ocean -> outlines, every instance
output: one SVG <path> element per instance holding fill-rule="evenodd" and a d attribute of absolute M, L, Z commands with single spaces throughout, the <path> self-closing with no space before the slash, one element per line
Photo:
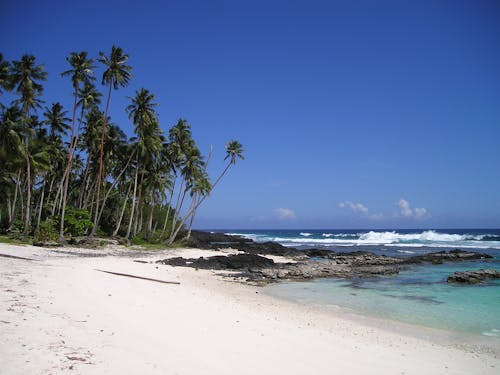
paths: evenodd
<path fill-rule="evenodd" d="M 390 319 L 406 323 L 468 334 L 487 336 L 500 339 L 500 280 L 491 281 L 483 285 L 454 285 L 446 282 L 447 277 L 456 271 L 480 269 L 493 269 L 500 270 L 500 229 L 398 230 L 225 230 L 229 234 L 237 234 L 259 242 L 274 241 L 283 245 L 300 249 L 320 248 L 337 252 L 366 251 L 389 256 L 411 256 L 431 252 L 456 249 L 481 252 L 492 255 L 494 259 L 466 262 L 453 262 L 436 265 L 428 264 L 413 266 L 395 276 L 344 280 L 334 279 L 320 279 L 312 281 L 276 283 L 266 287 L 266 292 L 274 296 L 306 304 L 320 306 L 378 318 Z"/>

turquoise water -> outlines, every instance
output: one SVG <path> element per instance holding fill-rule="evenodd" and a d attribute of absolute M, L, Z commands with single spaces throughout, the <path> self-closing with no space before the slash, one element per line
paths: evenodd
<path fill-rule="evenodd" d="M 333 305 L 367 315 L 435 328 L 482 335 L 500 338 L 500 281 L 495 281 L 483 286 L 466 286 L 447 284 L 446 277 L 456 271 L 481 268 L 476 264 L 468 263 L 427 266 L 418 266 L 395 276 L 388 276 L 369 279 L 340 280 L 332 279 L 321 279 L 309 282 L 297 282 L 274 284 L 268 287 L 266 292 L 272 295 L 308 304 Z M 490 268 L 500 269 L 497 264 L 490 264 Z"/>
<path fill-rule="evenodd" d="M 447 330 L 493 337 L 500 339 L 500 280 L 492 281 L 484 285 L 461 285 L 449 284 L 445 281 L 452 272 L 485 268 L 500 270 L 500 230 L 469 230 L 385 230 L 381 231 L 337 230 L 315 230 L 233 231 L 258 241 L 274 240 L 288 246 L 299 248 L 319 248 L 339 252 L 362 250 L 392 256 L 409 256 L 458 248 L 471 251 L 483 252 L 492 255 L 493 259 L 474 262 L 447 263 L 440 265 L 424 265 L 412 266 L 398 275 L 363 279 L 342 280 L 336 279 L 321 279 L 308 282 L 295 282 L 274 284 L 267 287 L 266 292 L 274 296 L 288 299 L 302 303 L 336 307 L 365 315 Z"/>

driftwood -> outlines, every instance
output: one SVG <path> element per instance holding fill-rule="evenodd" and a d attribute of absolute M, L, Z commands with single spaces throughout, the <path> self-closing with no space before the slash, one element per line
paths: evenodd
<path fill-rule="evenodd" d="M 161 280 L 157 279 L 149 278 L 135 275 L 123 273 L 114 272 L 110 271 L 95 269 L 97 271 L 110 274 L 121 276 L 134 278 L 139 279 L 156 282 L 167 284 L 181 285 L 180 284 L 180 282 L 170 281 Z"/>
<path fill-rule="evenodd" d="M 0 254 L 0 257 L 3 257 L 16 259 L 32 261 L 39 261 L 36 259 L 22 257 L 6 254 Z"/>

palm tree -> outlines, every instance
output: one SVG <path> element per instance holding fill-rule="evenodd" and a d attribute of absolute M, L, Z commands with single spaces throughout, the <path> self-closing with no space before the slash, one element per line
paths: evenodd
<path fill-rule="evenodd" d="M 235 165 L 238 159 L 244 160 L 243 151 L 244 151 L 242 145 L 236 140 L 231 140 L 226 145 L 226 155 L 224 159 L 229 161 L 226 167 L 218 178 L 213 185 L 211 190 L 213 190 L 220 181 L 224 176 L 232 165 Z"/>
<path fill-rule="evenodd" d="M 131 104 L 125 109 L 133 123 L 137 137 L 136 141 L 137 153 L 135 166 L 136 170 L 134 181 L 134 191 L 132 200 L 131 213 L 126 237 L 130 236 L 136 206 L 141 199 L 142 193 L 142 183 L 144 179 L 144 168 L 149 165 L 149 168 L 154 168 L 154 164 L 158 161 L 162 150 L 161 133 L 154 108 L 158 105 L 154 101 L 154 94 L 143 88 L 136 92 L 136 97 L 130 98 Z M 139 184 L 138 180 L 138 172 L 140 167 L 142 167 L 141 180 Z M 137 188 L 139 185 L 139 200 L 137 197 Z M 134 235 L 138 230 L 134 229 Z M 138 220 L 136 218 L 136 225 Z"/>
<path fill-rule="evenodd" d="M 53 103 L 51 107 L 45 107 L 45 111 L 43 114 L 46 119 L 43 123 L 49 126 L 49 142 L 54 142 L 56 138 L 60 137 L 65 135 L 70 126 L 68 123 L 70 119 L 66 117 L 67 111 L 65 111 L 60 103 L 56 102 L 57 103 Z"/>
<path fill-rule="evenodd" d="M 4 60 L 2 55 L 0 52 L 0 94 L 2 93 L 1 89 L 10 90 L 11 87 L 10 82 L 10 71 L 11 67 L 9 62 Z"/>
<path fill-rule="evenodd" d="M 71 79 L 74 91 L 74 100 L 71 125 L 71 134 L 66 167 L 61 183 L 62 191 L 61 217 L 60 222 L 60 232 L 59 234 L 62 242 L 64 242 L 64 221 L 67 198 L 67 193 L 71 171 L 71 167 L 73 155 L 76 145 L 77 140 L 75 136 L 75 130 L 76 112 L 78 104 L 78 99 L 81 88 L 81 84 L 88 85 L 95 79 L 93 76 L 93 59 L 88 58 L 88 53 L 85 51 L 79 53 L 73 52 L 66 59 L 72 68 L 60 74 L 63 76 L 71 76 Z"/>
<path fill-rule="evenodd" d="M 191 193 L 192 197 L 191 208 L 193 208 L 189 225 L 188 232 L 186 238 L 189 239 L 191 234 L 192 228 L 196 214 L 196 208 L 201 199 L 209 194 L 212 188 L 208 175 L 205 172 L 196 177 Z"/>
<path fill-rule="evenodd" d="M 3 168 L 0 168 L 0 176 L 2 192 L 6 198 L 7 209 L 8 213 L 8 224 L 7 228 L 11 229 L 15 215 L 15 211 L 17 199 L 17 193 L 19 189 L 21 181 L 20 175 L 24 157 L 25 148 L 23 147 L 22 122 L 22 113 L 18 107 L 15 106 L 2 110 L 0 121 L 0 164 Z M 11 196 L 12 192 L 14 193 L 13 202 L 11 202 Z"/>
<path fill-rule="evenodd" d="M 111 92 L 112 87 L 116 90 L 120 87 L 126 87 L 131 77 L 131 67 L 127 65 L 128 55 L 124 54 L 122 48 L 113 46 L 109 57 L 102 52 L 99 53 L 100 56 L 98 60 L 100 62 L 106 67 L 102 77 L 102 85 L 109 85 L 108 94 L 104 116 L 104 120 L 101 135 L 99 166 L 99 170 L 97 178 L 96 206 L 94 220 L 94 226 L 92 232 L 93 235 L 96 229 L 98 218 L 100 193 L 103 165 L 104 141 L 104 137 L 106 129 Z"/>
<path fill-rule="evenodd" d="M 47 74 L 44 69 L 43 65 L 36 65 L 35 56 L 31 55 L 23 55 L 20 61 L 13 61 L 10 78 L 12 87 L 15 91 L 15 93 L 20 95 L 20 98 L 13 103 L 20 106 L 27 119 L 30 112 L 32 109 L 40 108 L 42 102 L 39 98 L 43 91 L 43 86 L 37 81 L 45 81 Z"/>
<path fill-rule="evenodd" d="M 20 105 L 24 115 L 24 124 L 27 128 L 30 111 L 40 107 L 42 102 L 39 98 L 43 90 L 43 86 L 38 82 L 46 80 L 47 73 L 45 71 L 43 65 L 36 65 L 35 57 L 32 55 L 23 55 L 20 61 L 14 61 L 12 66 L 10 79 L 12 86 L 16 93 L 21 96 L 13 104 Z M 24 228 L 24 233 L 27 234 L 31 227 L 31 215 L 30 211 L 31 203 L 31 167 L 29 155 L 29 145 L 30 131 L 26 128 L 24 143 L 25 147 L 26 169 L 27 193 Z"/>
<path fill-rule="evenodd" d="M 182 227 L 190 216 L 194 214 L 198 208 L 204 201 L 214 189 L 216 185 L 220 182 L 231 166 L 235 165 L 238 159 L 244 159 L 243 152 L 243 148 L 241 144 L 235 140 L 231 140 L 226 145 L 226 155 L 224 160 L 228 160 L 228 164 L 207 193 L 195 204 L 186 212 L 181 221 L 176 228 L 172 233 L 167 242 L 168 245 L 171 245 L 174 241 Z M 175 221 L 174 224 L 175 227 Z"/>

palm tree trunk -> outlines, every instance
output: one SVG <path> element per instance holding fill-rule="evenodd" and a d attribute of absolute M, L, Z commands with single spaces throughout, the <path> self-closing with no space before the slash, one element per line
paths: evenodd
<path fill-rule="evenodd" d="M 24 220 L 25 210 L 24 200 L 24 196 L 22 188 L 22 187 L 25 183 L 23 178 L 21 181 L 21 183 L 19 186 L 19 207 L 21 212 L 20 213 L 20 219 L 21 221 Z"/>
<path fill-rule="evenodd" d="M 47 203 L 50 203 L 50 199 L 52 195 L 53 184 L 55 180 L 55 176 L 53 176 L 50 181 L 49 188 L 47 195 Z"/>
<path fill-rule="evenodd" d="M 28 138 L 26 136 L 25 144 L 25 148 L 27 168 L 27 177 L 26 181 L 27 191 L 26 208 L 25 215 L 24 229 L 23 234 L 26 235 L 28 234 L 31 228 L 31 217 L 30 213 L 31 197 L 31 164 L 29 158 Z"/>
<path fill-rule="evenodd" d="M 191 216 L 191 218 L 188 231 L 186 238 L 187 239 L 189 239 L 191 235 L 192 229 L 192 228 L 194 221 L 196 213 L 196 210 L 194 210 Z M 196 206 L 197 203 L 196 203 L 199 199 L 200 197 L 197 195 L 196 194 L 194 201 L 193 200 L 194 204 L 193 206 Z"/>
<path fill-rule="evenodd" d="M 108 190 L 105 195 L 102 203 L 98 218 L 98 222 L 100 221 L 105 205 L 106 202 L 109 197 L 110 194 L 114 188 L 118 183 L 126 170 L 127 170 L 134 153 L 132 153 L 126 163 L 125 167 L 121 170 L 119 174 L 114 181 L 112 185 Z"/>
<path fill-rule="evenodd" d="M 92 215 L 93 212 L 94 202 L 95 195 L 90 193 L 94 190 L 96 181 L 93 181 L 90 185 L 90 186 L 87 190 L 89 191 L 88 192 L 85 196 L 85 197 L 82 208 L 86 209 L 90 206 L 89 211 Z M 91 183 L 90 179 L 89 179 L 87 183 Z M 90 199 L 90 203 L 89 201 Z"/>
<path fill-rule="evenodd" d="M 172 191 L 170 195 L 170 199 L 168 203 L 167 211 L 163 227 L 161 235 L 163 237 L 164 234 L 166 230 L 169 214 L 171 207 L 172 200 L 175 188 L 175 183 L 176 185 L 177 178 L 175 178 L 174 181 L 173 188 L 172 186 Z"/>
<path fill-rule="evenodd" d="M 21 174 L 21 170 L 18 171 L 18 172 L 14 194 L 13 202 L 12 204 L 11 215 L 8 228 L 8 231 L 12 230 L 12 226 L 14 222 L 15 218 L 16 204 L 17 203 L 18 189 L 20 192 Z"/>
<path fill-rule="evenodd" d="M 40 205 L 38 213 L 36 229 L 38 229 L 40 225 L 41 220 L 41 216 L 43 208 L 44 199 L 45 193 L 45 179 L 43 184 L 42 189 L 40 200 Z"/>
<path fill-rule="evenodd" d="M 98 225 L 99 201 L 100 191 L 102 179 L 103 167 L 103 154 L 105 130 L 106 129 L 108 112 L 109 108 L 110 99 L 111 95 L 112 81 L 110 81 L 107 101 L 105 111 L 102 128 L 101 137 L 100 152 L 99 167 L 97 181 L 96 204 L 94 220 L 94 225 L 92 229 L 91 236 L 94 235 Z"/>
<path fill-rule="evenodd" d="M 144 176 L 144 170 L 141 170 L 141 178 L 138 187 L 139 191 L 138 195 L 137 204 L 136 216 L 135 220 L 133 234 L 132 232 L 134 238 L 135 237 L 142 227 L 142 199 L 143 199 L 142 195 L 142 191 Z"/>
<path fill-rule="evenodd" d="M 8 228 L 11 224 L 12 220 L 12 213 L 11 200 L 10 193 L 7 197 L 7 204 L 8 222 Z"/>
<path fill-rule="evenodd" d="M 84 187 L 80 193 L 79 204 L 79 208 L 85 208 L 88 202 L 88 196 L 92 190 L 93 189 L 89 189 L 89 186 L 91 182 L 90 173 L 90 164 L 87 162 L 84 173 L 84 176 L 82 186 Z"/>
<path fill-rule="evenodd" d="M 153 202 L 150 203 L 150 208 L 147 221 L 147 225 L 146 230 L 148 234 L 148 235 L 152 233 L 153 220 L 153 216 L 154 206 Z"/>
<path fill-rule="evenodd" d="M 71 131 L 70 142 L 67 159 L 67 163 L 61 184 L 63 185 L 62 195 L 61 210 L 60 228 L 59 233 L 60 240 L 63 244 L 65 243 L 64 232 L 64 225 L 65 211 L 67 199 L 67 193 L 71 171 L 72 158 L 74 149 L 76 145 L 75 134 L 75 126 L 77 103 L 77 91 L 75 87 L 74 98 L 74 104 L 73 109 Z"/>
<path fill-rule="evenodd" d="M 127 231 L 126 236 L 126 238 L 129 238 L 130 236 L 134 214 L 136 199 L 137 185 L 138 177 L 139 159 L 137 155 L 136 173 L 135 174 L 134 183 L 134 187 L 132 203 L 131 212 Z"/>
<path fill-rule="evenodd" d="M 175 230 L 171 231 L 173 232 L 167 242 L 167 245 L 171 245 L 174 241 L 182 227 L 191 214 L 200 206 L 209 194 L 207 194 L 202 197 L 198 203 L 187 212 Z M 228 164 L 224 170 L 213 185 L 210 191 L 212 191 L 222 178 L 227 172 L 232 164 L 233 163 L 228 163 Z M 173 227 L 175 228 L 175 220 L 173 223 Z"/>
<path fill-rule="evenodd" d="M 177 198 L 176 205 L 173 218 L 172 221 L 172 226 L 170 236 L 172 236 L 172 235 L 175 230 L 175 223 L 177 219 L 179 216 L 179 206 L 181 193 L 183 190 L 184 182 L 185 181 L 181 180 L 181 186 L 180 186 Z"/>
<path fill-rule="evenodd" d="M 123 218 L 127 204 L 128 199 L 131 191 L 132 185 L 133 184 L 129 184 L 129 187 L 125 197 L 120 216 L 115 229 L 112 235 L 113 236 L 117 236 L 119 229 L 120 229 Z"/>

